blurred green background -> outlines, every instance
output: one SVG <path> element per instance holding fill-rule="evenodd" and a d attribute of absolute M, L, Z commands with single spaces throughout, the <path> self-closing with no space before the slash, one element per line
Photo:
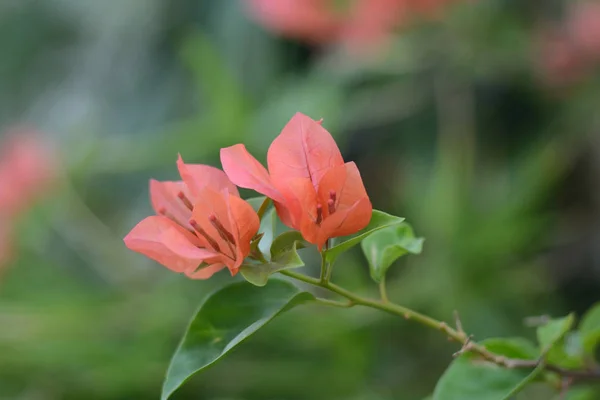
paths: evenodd
<path fill-rule="evenodd" d="M 271 141 L 296 110 L 321 119 L 338 142 L 346 160 L 356 160 L 375 208 L 405 217 L 426 240 L 423 255 L 400 260 L 388 278 L 391 299 L 446 321 L 459 309 L 465 328 L 479 339 L 496 336 L 535 335 L 523 322 L 526 316 L 580 314 L 600 298 L 600 194 L 599 77 L 593 64 L 575 79 L 550 79 L 545 71 L 551 66 L 539 41 L 549 27 L 561 27 L 574 1 L 494 0 L 451 2 L 439 16 L 402 25 L 380 56 L 353 55 L 336 45 L 312 46 L 265 29 L 249 17 L 242 0 L 2 0 L 0 6 L 0 125 L 3 129 L 25 122 L 36 127 L 58 147 L 64 172 L 56 187 L 19 219 L 18 256 L 0 273 L 0 399 L 39 400 L 70 399 L 157 399 L 168 361 L 194 310 L 207 293 L 233 280 L 225 272 L 208 281 L 190 281 L 126 249 L 121 238 L 150 211 L 147 179 L 177 179 L 175 160 L 180 152 L 186 161 L 219 166 L 218 149 L 241 141 L 262 160 Z M 347 399 L 356 400 L 421 399 L 430 393 L 456 348 L 440 335 L 412 323 L 366 309 L 341 310 L 307 306 L 283 315 L 210 370 L 187 383 L 174 399 Z M 359 248 L 339 260 L 333 275 L 334 282 L 364 293 L 377 294 Z M 309 251 L 306 272 L 315 274 L 319 265 Z M 558 78 L 570 76 L 568 71 L 559 70 Z"/>

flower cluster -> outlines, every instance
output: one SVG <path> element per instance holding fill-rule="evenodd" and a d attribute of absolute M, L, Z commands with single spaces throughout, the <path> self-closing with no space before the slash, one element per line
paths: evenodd
<path fill-rule="evenodd" d="M 413 15 L 434 15 L 446 3 L 451 0 L 361 0 L 347 1 L 344 8 L 340 7 L 338 0 L 248 0 L 250 14 L 265 27 L 290 37 L 317 44 L 328 43 L 342 43 L 353 49 L 361 49 L 384 42 L 391 32 Z"/>
<path fill-rule="evenodd" d="M 562 85 L 576 82 L 592 71 L 600 62 L 600 3 L 589 0 L 585 1 L 575 2 L 569 7 L 566 19 L 562 26 L 544 30 L 540 46 L 540 69 L 545 80 L 549 83 L 555 85 Z"/>
<path fill-rule="evenodd" d="M 14 227 L 17 217 L 49 189 L 56 176 L 57 171 L 56 162 L 52 152 L 36 133 L 30 130 L 16 129 L 7 134 L 0 146 L 0 266 L 6 264 L 13 256 L 13 245 Z"/>
<path fill-rule="evenodd" d="M 181 180 L 164 182 L 150 180 L 150 197 L 156 215 L 147 217 L 134 227 L 124 240 L 128 248 L 145 255 L 172 270 L 194 279 L 206 279 L 225 267 L 235 276 L 246 258 L 251 255 L 252 242 L 259 239 L 260 218 L 250 204 L 240 198 L 236 186 L 255 190 L 273 200 L 278 216 L 285 225 L 302 233 L 304 239 L 322 249 L 330 238 L 349 235 L 365 227 L 370 222 L 372 207 L 356 165 L 352 162 L 345 163 L 335 141 L 321 123 L 297 112 L 268 149 L 268 170 L 247 152 L 242 143 L 221 150 L 221 160 L 224 171 L 205 165 L 185 164 L 180 157 L 177 163 Z"/>

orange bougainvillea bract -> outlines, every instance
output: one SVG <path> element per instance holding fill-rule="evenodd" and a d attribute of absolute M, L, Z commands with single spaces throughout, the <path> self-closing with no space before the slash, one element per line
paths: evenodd
<path fill-rule="evenodd" d="M 141 253 L 174 271 L 195 279 L 206 279 L 224 268 L 228 268 L 232 276 L 237 273 L 244 259 L 250 252 L 250 242 L 259 229 L 260 222 L 257 214 L 250 205 L 239 197 L 238 190 L 221 170 L 207 165 L 185 164 L 180 156 L 177 164 L 182 181 L 150 181 L 150 191 L 151 203 L 157 215 L 145 218 L 123 239 L 129 249 Z"/>
<path fill-rule="evenodd" d="M 268 151 L 268 171 L 252 156 L 248 153 L 244 145 L 239 144 L 221 150 L 221 160 L 224 170 L 233 183 L 241 187 L 252 189 L 273 199 L 279 216 L 286 225 L 300 231 L 305 239 L 322 249 L 329 238 L 350 235 L 365 227 L 369 223 L 372 212 L 372 206 L 363 184 L 359 171 L 353 162 L 344 163 L 341 153 L 334 140 L 327 130 L 322 127 L 320 123 L 298 112 L 283 129 L 281 133 L 273 142 Z"/>

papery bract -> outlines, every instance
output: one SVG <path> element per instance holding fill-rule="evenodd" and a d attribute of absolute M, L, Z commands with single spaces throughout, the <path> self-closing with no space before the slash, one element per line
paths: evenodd
<path fill-rule="evenodd" d="M 248 153 L 244 145 L 240 144 L 221 150 L 221 161 L 225 171 L 233 183 L 241 187 L 252 189 L 273 199 L 279 216 L 286 225 L 300 231 L 306 240 L 322 248 L 329 238 L 344 236 L 357 232 L 369 223 L 372 211 L 372 207 L 356 165 L 352 162 L 345 163 L 333 138 L 318 122 L 298 112 L 288 123 L 271 145 L 268 151 L 268 171 Z"/>
<path fill-rule="evenodd" d="M 259 218 L 250 205 L 239 197 L 238 190 L 221 170 L 210 166 L 193 164 L 187 164 L 179 157 L 177 164 L 182 181 L 172 181 L 162 182 L 150 180 L 150 196 L 152 205 L 157 215 L 148 217 L 135 226 L 124 239 L 125 244 L 132 250 L 141 253 L 178 273 L 183 273 L 192 279 L 206 279 L 224 268 L 228 268 L 232 275 L 236 274 L 245 257 L 250 253 L 250 242 L 259 229 Z"/>

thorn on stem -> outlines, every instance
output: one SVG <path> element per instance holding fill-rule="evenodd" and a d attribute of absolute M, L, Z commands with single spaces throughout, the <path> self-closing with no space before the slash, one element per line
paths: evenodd
<path fill-rule="evenodd" d="M 461 348 L 461 349 L 453 354 L 453 357 L 457 357 L 472 350 L 472 343 L 473 335 L 469 335 L 466 339 Z"/>
<path fill-rule="evenodd" d="M 455 325 L 458 332 L 464 334 L 465 332 L 462 325 L 459 314 L 457 310 L 454 310 L 454 313 Z"/>

